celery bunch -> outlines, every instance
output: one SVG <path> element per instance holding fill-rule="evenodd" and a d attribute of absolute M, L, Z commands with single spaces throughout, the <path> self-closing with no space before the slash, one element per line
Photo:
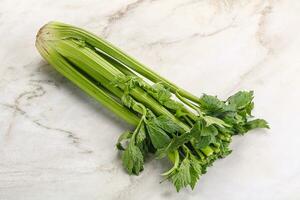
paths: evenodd
<path fill-rule="evenodd" d="M 124 132 L 120 136 L 116 146 L 122 153 L 123 166 L 129 174 L 138 175 L 143 169 L 144 162 L 148 154 L 154 153 L 158 159 L 167 158 L 173 165 L 170 170 L 162 174 L 165 178 L 170 180 L 175 186 L 177 191 L 186 186 L 194 187 L 200 177 L 214 161 L 231 153 L 229 146 L 233 135 L 242 134 L 254 128 L 268 128 L 267 122 L 262 119 L 252 119 L 251 112 L 253 108 L 253 92 L 241 91 L 230 97 L 225 101 L 219 99 L 215 96 L 205 95 L 199 98 L 182 89 L 159 75 L 109 43 L 93 34 L 76 27 L 58 22 L 50 22 L 39 30 L 36 40 L 36 46 L 41 55 L 59 72 L 99 102 L 130 124 L 137 127 L 133 130 Z"/>

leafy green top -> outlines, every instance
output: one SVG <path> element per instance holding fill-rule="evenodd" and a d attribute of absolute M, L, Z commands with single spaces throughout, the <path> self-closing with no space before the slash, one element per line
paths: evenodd
<path fill-rule="evenodd" d="M 204 94 L 199 100 L 198 105 L 184 101 L 182 103 L 174 100 L 171 92 L 162 84 L 158 83 L 151 86 L 138 77 L 132 76 L 125 76 L 121 78 L 119 76 L 114 83 L 117 87 L 124 88 L 124 96 L 121 98 L 124 105 L 141 115 L 141 120 L 134 132 L 126 132 L 120 136 L 117 146 L 120 150 L 124 150 L 123 157 L 123 165 L 129 174 L 139 174 L 143 169 L 143 164 L 146 156 L 149 152 L 154 153 L 158 159 L 168 157 L 173 164 L 173 167 L 163 175 L 173 183 L 177 191 L 184 187 L 189 186 L 193 189 L 201 175 L 205 173 L 208 167 L 218 158 L 222 158 L 231 153 L 229 146 L 232 136 L 238 134 L 243 134 L 252 129 L 257 128 L 269 128 L 267 121 L 260 119 L 248 120 L 252 118 L 251 113 L 254 106 L 253 101 L 253 92 L 242 91 L 231 96 L 225 101 L 219 100 L 216 96 L 212 96 Z M 152 111 L 136 101 L 131 95 L 130 91 L 137 87 L 141 88 L 148 94 L 149 94 L 178 118 L 191 126 L 188 132 L 166 115 L 155 115 Z M 192 109 L 196 110 L 200 115 L 196 115 L 188 109 L 183 104 L 190 105 Z M 125 140 L 129 141 L 125 149 L 120 143 Z"/>

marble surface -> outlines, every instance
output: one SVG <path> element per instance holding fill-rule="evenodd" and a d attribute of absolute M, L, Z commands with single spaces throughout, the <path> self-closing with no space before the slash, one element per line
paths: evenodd
<path fill-rule="evenodd" d="M 96 200 L 112 199 L 135 200 L 141 199 L 156 200 L 160 199 L 213 200 L 300 200 L 300 135 L 299 131 L 300 95 L 300 1 L 295 0 L 279 1 L 243 0 L 104 0 L 64 0 L 60 1 L 46 0 L 0 0 L 0 200 L 49 200 L 79 200 L 83 199 Z M 122 168 L 118 153 L 114 146 L 118 135 L 129 127 L 100 105 L 95 102 L 61 76 L 42 60 L 34 46 L 35 34 L 41 26 L 51 20 L 57 20 L 83 27 L 106 38 L 158 72 L 174 82 L 199 96 L 203 93 L 216 94 L 223 98 L 241 89 L 253 89 L 255 93 L 255 115 L 267 119 L 273 128 L 267 131 L 260 130 L 254 131 L 243 137 L 235 137 L 232 144 L 233 152 L 230 156 L 217 162 L 200 181 L 194 191 L 187 189 L 177 194 L 169 182 L 159 183 L 161 179 L 159 174 L 168 168 L 168 164 L 152 159 L 147 162 L 144 172 L 139 176 L 128 176 Z"/>

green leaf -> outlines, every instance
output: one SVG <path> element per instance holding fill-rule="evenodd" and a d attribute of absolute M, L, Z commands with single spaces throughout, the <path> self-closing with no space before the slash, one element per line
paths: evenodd
<path fill-rule="evenodd" d="M 175 101 L 171 99 L 168 100 L 162 103 L 163 105 L 169 109 L 174 111 L 181 110 L 183 107 L 183 105 L 178 102 Z"/>
<path fill-rule="evenodd" d="M 191 180 L 190 167 L 190 163 L 188 158 L 186 157 L 181 163 L 179 167 L 180 168 L 177 168 L 171 176 L 170 178 L 172 182 L 176 188 L 177 192 L 179 192 L 181 188 L 185 187 L 190 184 Z"/>
<path fill-rule="evenodd" d="M 231 126 L 227 124 L 222 120 L 218 118 L 210 116 L 204 116 L 203 118 L 206 123 L 206 126 L 209 126 L 214 124 L 221 127 L 229 127 Z"/>
<path fill-rule="evenodd" d="M 145 88 L 149 87 L 148 86 L 148 85 L 144 80 L 139 77 L 132 75 L 128 75 L 124 76 L 119 75 L 115 77 L 115 78 L 111 83 L 112 85 L 122 87 L 124 88 L 125 93 L 129 93 L 130 91 L 138 86 Z"/>
<path fill-rule="evenodd" d="M 199 120 L 197 120 L 192 128 L 189 133 L 185 133 L 188 135 L 188 134 L 192 136 L 197 137 L 201 135 L 202 129 L 203 126 L 201 121 Z"/>
<path fill-rule="evenodd" d="M 191 176 L 191 180 L 190 184 L 189 184 L 192 190 L 194 189 L 195 185 L 196 185 L 198 180 L 199 180 L 199 174 L 193 169 L 195 168 L 191 168 L 190 171 Z"/>
<path fill-rule="evenodd" d="M 121 99 L 122 103 L 129 108 L 131 108 L 133 103 L 133 101 L 132 97 L 126 94 L 124 94 Z"/>
<path fill-rule="evenodd" d="M 187 112 L 184 111 L 180 109 L 177 109 L 175 115 L 175 117 L 179 118 L 187 115 Z"/>
<path fill-rule="evenodd" d="M 148 138 L 147 137 L 145 125 L 143 122 L 140 126 L 138 131 L 135 136 L 135 142 L 136 146 L 140 149 L 144 156 L 146 156 L 149 151 L 151 151 L 150 146 L 152 146 L 148 143 L 150 142 Z"/>
<path fill-rule="evenodd" d="M 157 83 L 151 86 L 153 87 L 150 88 L 143 88 L 146 89 L 149 94 L 161 103 L 162 103 L 170 99 L 172 95 L 169 90 L 167 90 L 161 83 Z"/>
<path fill-rule="evenodd" d="M 207 147 L 211 142 L 213 136 L 202 136 L 198 138 L 197 139 L 195 142 L 195 146 L 197 149 L 201 149 Z"/>
<path fill-rule="evenodd" d="M 129 174 L 133 174 L 138 175 L 143 169 L 144 160 L 143 155 L 140 149 L 136 146 L 134 144 L 131 140 L 128 146 L 122 155 L 122 159 L 124 168 L 126 169 Z"/>
<path fill-rule="evenodd" d="M 209 126 L 205 126 L 203 127 L 201 132 L 201 136 L 216 136 L 218 134 L 218 130 L 215 126 L 211 125 Z"/>
<path fill-rule="evenodd" d="M 245 110 L 248 115 L 251 116 L 252 111 L 254 107 L 254 103 L 252 101 L 250 104 L 245 107 Z"/>
<path fill-rule="evenodd" d="M 225 142 L 221 143 L 220 144 L 220 151 L 221 149 L 220 157 L 223 158 L 230 154 L 232 151 L 233 150 L 229 149 L 229 143 L 223 143 Z"/>
<path fill-rule="evenodd" d="M 135 135 L 136 143 L 141 144 L 146 138 L 146 134 L 145 125 L 143 124 L 141 124 L 140 128 L 136 136 Z"/>
<path fill-rule="evenodd" d="M 200 177 L 202 172 L 200 171 L 202 171 L 201 166 L 199 162 L 195 157 L 191 155 L 190 158 L 190 166 L 191 164 L 190 171 L 191 181 L 190 183 L 191 189 L 194 189 L 195 186 Z"/>
<path fill-rule="evenodd" d="M 126 107 L 131 108 L 138 113 L 140 113 L 142 116 L 144 113 L 145 108 L 143 104 L 141 104 L 136 101 L 128 94 L 124 93 L 124 94 L 121 99 L 122 102 Z"/>
<path fill-rule="evenodd" d="M 150 109 L 146 108 L 146 119 L 151 120 L 155 119 L 157 117 L 155 115 Z"/>
<path fill-rule="evenodd" d="M 199 102 L 202 110 L 203 109 L 205 111 L 213 112 L 218 112 L 223 111 L 226 106 L 224 102 L 220 100 L 215 96 L 208 95 L 204 94 L 200 99 Z"/>
<path fill-rule="evenodd" d="M 118 150 L 125 150 L 125 149 L 122 144 L 122 141 L 130 139 L 132 136 L 132 132 L 128 131 L 127 131 L 123 133 L 119 136 L 119 137 L 117 141 L 117 142 L 116 146 Z"/>
<path fill-rule="evenodd" d="M 158 149 L 166 147 L 170 142 L 171 140 L 170 138 L 164 130 L 162 129 L 152 120 L 153 121 L 149 121 L 146 123 L 146 127 L 152 143 L 155 148 Z"/>
<path fill-rule="evenodd" d="M 230 97 L 228 99 L 229 104 L 233 105 L 238 109 L 242 109 L 246 107 L 246 106 L 250 104 L 253 99 L 253 91 L 240 91 Z"/>
<path fill-rule="evenodd" d="M 195 137 L 196 138 L 200 136 L 201 134 L 202 126 L 202 122 L 201 124 L 200 120 L 197 120 L 194 125 L 190 131 L 191 132 L 186 132 L 183 134 L 179 136 L 176 136 L 173 138 L 172 139 L 168 145 L 163 148 L 158 149 L 156 153 L 156 157 L 160 159 L 161 158 L 165 157 L 169 153 L 175 150 L 184 144 L 188 142 L 193 138 Z"/>
<path fill-rule="evenodd" d="M 172 95 L 170 91 L 164 87 L 161 83 L 157 83 L 153 85 L 153 87 L 155 90 L 156 91 L 156 95 L 155 95 L 158 101 L 160 102 L 164 102 L 170 99 Z"/>
<path fill-rule="evenodd" d="M 245 124 L 245 128 L 248 130 L 254 129 L 257 128 L 269 128 L 269 126 L 267 122 L 268 121 L 266 121 L 262 119 L 256 119 L 251 121 L 250 121 Z"/>
<path fill-rule="evenodd" d="M 195 172 L 197 172 L 197 174 L 201 175 L 201 165 L 199 161 L 192 155 L 190 157 L 190 162 L 193 169 L 194 167 Z"/>
<path fill-rule="evenodd" d="M 176 111 L 181 109 L 184 107 L 181 103 L 177 102 L 171 98 L 172 96 L 171 92 L 162 84 L 160 83 L 156 83 L 150 88 L 143 88 L 153 97 L 161 104 L 167 108 L 173 111 Z"/>

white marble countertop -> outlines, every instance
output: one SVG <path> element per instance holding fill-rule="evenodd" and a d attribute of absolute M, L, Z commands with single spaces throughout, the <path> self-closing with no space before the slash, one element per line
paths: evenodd
<path fill-rule="evenodd" d="M 167 199 L 208 200 L 300 200 L 300 135 L 299 131 L 300 95 L 300 1 L 222 0 L 93 0 L 30 0 L 26 1 L 2 0 L 0 6 L 0 200 L 7 200 L 72 200 L 108 200 L 112 199 L 133 200 L 145 199 L 150 200 Z M 169 182 L 159 183 L 161 179 L 159 174 L 168 168 L 167 164 L 156 160 L 147 161 L 144 172 L 139 176 L 128 176 L 123 170 L 115 145 L 118 135 L 129 127 L 100 105 L 95 102 L 59 74 L 42 60 L 34 45 L 36 33 L 41 26 L 51 20 L 58 20 L 85 28 L 106 38 L 175 83 L 200 96 L 202 93 L 215 94 L 223 98 L 241 89 L 251 89 L 255 91 L 255 116 L 267 119 L 272 127 L 269 131 L 256 130 L 243 137 L 235 137 L 232 144 L 233 152 L 230 156 L 217 162 L 201 179 L 194 191 L 187 189 L 177 193 Z"/>

